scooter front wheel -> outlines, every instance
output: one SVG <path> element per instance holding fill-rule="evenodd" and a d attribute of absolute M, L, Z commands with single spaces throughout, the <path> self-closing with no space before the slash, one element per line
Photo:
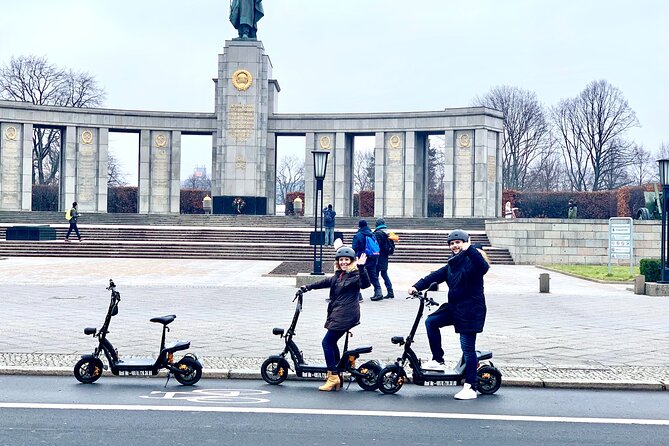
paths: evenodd
<path fill-rule="evenodd" d="M 477 388 L 480 393 L 488 395 L 493 394 L 501 387 L 502 381 L 502 376 L 500 371 L 496 368 L 489 365 L 483 365 L 477 370 L 478 382 Z"/>
<path fill-rule="evenodd" d="M 400 390 L 404 383 L 405 379 L 406 379 L 402 370 L 396 366 L 390 366 L 385 368 L 379 373 L 378 382 L 378 387 L 381 392 L 385 394 L 393 394 Z"/>
<path fill-rule="evenodd" d="M 98 357 L 87 357 L 79 360 L 74 367 L 74 376 L 79 382 L 87 384 L 92 383 L 99 379 L 102 375 L 103 369 L 103 363 Z"/>
<path fill-rule="evenodd" d="M 279 356 L 271 356 L 265 360 L 261 366 L 261 375 L 264 381 L 269 384 L 276 385 L 280 384 L 286 380 L 288 375 L 289 366 L 286 360 Z"/>
<path fill-rule="evenodd" d="M 202 367 L 198 360 L 188 356 L 184 356 L 176 365 L 180 372 L 175 372 L 174 375 L 176 379 L 180 384 L 189 386 L 197 383 L 200 379 L 202 375 Z"/>

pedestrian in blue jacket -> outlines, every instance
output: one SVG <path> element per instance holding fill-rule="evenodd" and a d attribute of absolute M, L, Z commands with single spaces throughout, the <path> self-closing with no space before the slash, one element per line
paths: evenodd
<path fill-rule="evenodd" d="M 374 253 L 366 252 L 367 244 L 367 238 L 370 236 L 378 247 L 378 243 L 375 236 L 364 219 L 360 219 L 358 224 L 359 228 L 353 238 L 351 247 L 355 252 L 357 257 L 359 258 L 361 254 L 366 253 L 367 257 L 366 264 L 366 269 L 370 278 L 371 283 L 374 289 L 374 293 L 370 300 L 374 301 L 379 301 L 383 299 L 382 290 L 378 279 L 377 266 L 379 252 Z M 362 301 L 362 294 L 358 300 Z"/>
<path fill-rule="evenodd" d="M 452 255 L 445 266 L 421 279 L 409 288 L 409 293 L 427 289 L 433 281 L 439 283 L 446 282 L 448 286 L 448 303 L 441 305 L 438 310 L 426 319 L 425 323 L 432 359 L 421 367 L 427 370 L 445 371 L 444 360 L 444 352 L 442 348 L 440 328 L 449 325 L 453 325 L 456 333 L 460 333 L 460 342 L 465 361 L 465 382 L 462 390 L 455 395 L 456 399 L 475 399 L 478 381 L 477 374 L 476 334 L 482 332 L 487 311 L 484 293 L 483 277 L 489 269 L 489 262 L 484 252 L 469 243 L 469 236 L 464 230 L 455 230 L 448 235 L 448 242 Z"/>

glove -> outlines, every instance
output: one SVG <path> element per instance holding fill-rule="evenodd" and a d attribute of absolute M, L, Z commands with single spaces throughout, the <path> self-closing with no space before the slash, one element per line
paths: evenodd
<path fill-rule="evenodd" d="M 306 285 L 304 285 L 300 287 L 300 291 L 304 293 L 307 293 L 305 292 L 309 291 Z"/>

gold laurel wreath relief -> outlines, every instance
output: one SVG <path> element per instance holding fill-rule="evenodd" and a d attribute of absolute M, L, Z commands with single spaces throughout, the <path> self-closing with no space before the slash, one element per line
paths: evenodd
<path fill-rule="evenodd" d="M 322 136 L 319 141 L 320 147 L 322 149 L 326 149 L 324 150 L 330 149 L 331 145 L 331 140 L 329 136 Z"/>
<path fill-rule="evenodd" d="M 467 148 L 470 147 L 471 143 L 471 138 L 469 134 L 463 134 L 458 138 L 459 142 L 459 147 L 463 148 Z"/>
<path fill-rule="evenodd" d="M 241 91 L 245 91 L 249 89 L 253 82 L 253 78 L 250 72 L 244 69 L 241 69 L 234 72 L 232 76 L 232 81 L 233 85 L 237 90 Z"/>
<path fill-rule="evenodd" d="M 161 148 L 166 147 L 167 143 L 167 139 L 165 135 L 161 134 L 158 134 L 155 138 L 155 146 Z"/>
<path fill-rule="evenodd" d="M 392 135 L 390 138 L 389 142 L 391 147 L 394 148 L 399 148 L 401 144 L 401 138 L 397 135 Z"/>
<path fill-rule="evenodd" d="M 84 144 L 91 144 L 93 140 L 93 134 L 90 130 L 86 130 L 81 133 L 81 142 Z"/>
<path fill-rule="evenodd" d="M 16 127 L 12 126 L 10 126 L 6 128 L 4 133 L 7 140 L 12 140 L 10 141 L 16 140 L 17 136 L 17 131 Z"/>

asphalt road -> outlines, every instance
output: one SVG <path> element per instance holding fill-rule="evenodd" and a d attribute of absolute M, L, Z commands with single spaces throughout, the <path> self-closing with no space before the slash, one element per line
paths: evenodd
<path fill-rule="evenodd" d="M 279 386 L 271 386 L 256 380 L 203 380 L 196 387 L 183 387 L 172 381 L 164 388 L 165 380 L 153 378 L 103 378 L 94 385 L 81 385 L 71 377 L 38 377 L 0 376 L 0 445 L 85 445 L 117 443 L 128 445 L 149 444 L 319 445 L 396 444 L 480 444 L 484 442 L 499 445 L 632 444 L 665 445 L 669 436 L 669 396 L 663 392 L 567 390 L 561 389 L 502 388 L 497 394 L 470 401 L 453 401 L 454 387 L 434 388 L 406 384 L 395 396 L 362 391 L 353 383 L 348 390 L 335 393 L 318 392 L 315 381 L 288 381 Z"/>

